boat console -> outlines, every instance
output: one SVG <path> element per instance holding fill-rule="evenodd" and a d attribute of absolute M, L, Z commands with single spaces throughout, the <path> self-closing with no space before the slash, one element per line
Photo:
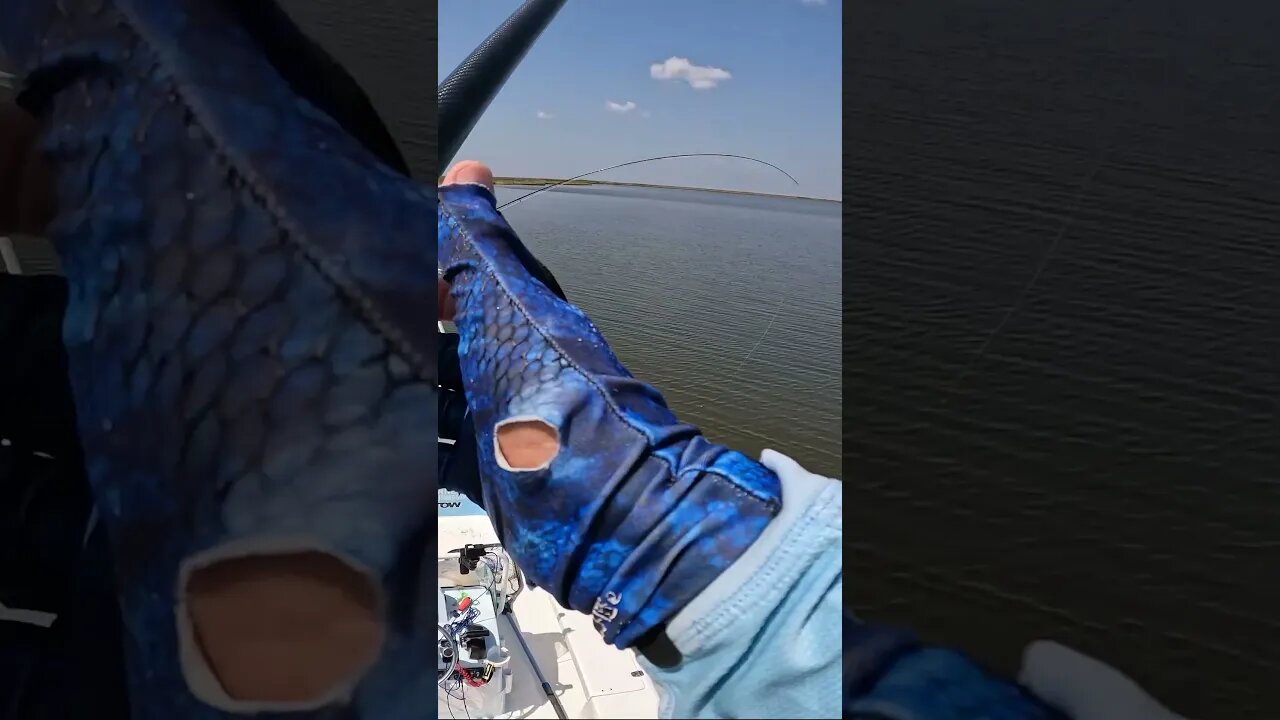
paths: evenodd
<path fill-rule="evenodd" d="M 454 699 L 468 703 L 467 714 L 493 717 L 506 712 L 507 696 L 512 690 L 511 654 L 505 644 L 507 640 L 500 617 L 519 593 L 521 578 L 509 556 L 496 544 L 468 544 L 445 553 L 437 562 L 437 616 L 438 632 L 437 681 L 444 703 Z"/>

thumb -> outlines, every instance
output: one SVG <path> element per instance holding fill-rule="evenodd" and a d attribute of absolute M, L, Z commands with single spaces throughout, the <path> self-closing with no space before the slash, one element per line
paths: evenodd
<path fill-rule="evenodd" d="M 465 160 L 459 162 L 446 173 L 442 181 L 441 185 L 468 184 L 481 185 L 493 193 L 495 182 L 494 175 L 488 166 L 473 160 Z"/>
<path fill-rule="evenodd" d="M 1129 678 L 1114 668 L 1054 642 L 1041 640 L 1033 643 L 1025 650 L 1020 682 L 1047 703 L 1056 707 L 1074 720 L 1186 720 L 1164 707 Z"/>

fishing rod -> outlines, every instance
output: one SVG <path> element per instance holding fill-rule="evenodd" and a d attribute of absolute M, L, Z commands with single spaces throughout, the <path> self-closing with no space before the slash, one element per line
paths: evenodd
<path fill-rule="evenodd" d="M 439 167 L 441 171 L 449 166 L 463 143 L 493 99 L 567 0 L 527 0 L 454 69 L 438 87 Z"/>
<path fill-rule="evenodd" d="M 450 165 L 462 145 L 493 99 L 542 33 L 565 4 L 566 0 L 527 0 L 456 67 L 438 87 L 438 169 L 441 173 Z M 684 153 L 647 158 L 618 164 L 581 174 L 538 189 L 502 206 L 514 204 L 540 192 L 601 172 L 658 160 L 694 157 L 718 157 L 743 159 L 766 165 L 785 175 L 793 184 L 800 185 L 797 180 L 780 167 L 757 158 L 726 153 Z M 560 295 L 564 296 L 557 286 L 552 288 Z"/>
<path fill-rule="evenodd" d="M 442 173 L 449 165 L 477 122 L 511 74 L 567 0 L 527 0 L 456 67 L 438 87 L 438 172 Z M 566 300 L 566 295 L 551 271 L 523 248 L 518 248 L 517 253 L 533 274 L 557 296 Z"/>
<path fill-rule="evenodd" d="M 501 210 L 515 204 L 541 192 L 553 189 L 595 174 L 625 167 L 654 161 L 680 158 L 703 157 L 735 158 L 754 162 L 765 165 L 778 171 L 791 180 L 796 185 L 800 184 L 792 175 L 776 165 L 757 158 L 742 155 L 722 153 L 683 153 L 651 157 L 617 164 L 580 174 L 539 188 L 497 207 Z"/>
<path fill-rule="evenodd" d="M 568 720 L 567 714 L 559 698 L 539 667 L 534 656 L 522 634 L 514 614 L 508 614 L 507 617 L 519 642 L 528 658 L 543 692 L 550 702 L 556 715 L 559 720 Z"/>
<path fill-rule="evenodd" d="M 438 172 L 443 172 L 450 164 L 473 128 L 512 73 L 565 4 L 567 0 L 526 0 L 454 69 L 438 87 Z M 756 158 L 722 153 L 686 153 L 649 158 L 619 164 L 582 174 L 537 190 L 508 203 L 513 204 L 535 194 L 596 173 L 651 161 L 678 158 L 711 156 L 743 159 L 766 165 L 780 172 L 798 185 L 798 181 L 780 167 Z M 559 298 L 567 299 L 565 292 L 548 268 L 522 247 L 516 250 L 526 267 Z"/>

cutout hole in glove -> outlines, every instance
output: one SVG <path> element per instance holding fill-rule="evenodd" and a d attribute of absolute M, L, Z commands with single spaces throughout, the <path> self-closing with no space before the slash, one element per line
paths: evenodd
<path fill-rule="evenodd" d="M 538 417 L 515 417 L 497 423 L 495 430 L 495 451 L 499 466 L 508 471 L 527 472 L 542 470 L 548 467 L 559 452 L 559 433 L 550 423 Z"/>
<path fill-rule="evenodd" d="M 214 706 L 236 711 L 261 710 L 276 704 L 318 706 L 345 696 L 378 656 L 385 635 L 379 589 L 373 578 L 333 555 L 318 551 L 303 551 L 230 557 L 213 560 L 191 571 L 183 588 L 186 614 L 179 622 L 190 622 L 189 646 L 183 647 L 188 683 L 194 693 Z"/>

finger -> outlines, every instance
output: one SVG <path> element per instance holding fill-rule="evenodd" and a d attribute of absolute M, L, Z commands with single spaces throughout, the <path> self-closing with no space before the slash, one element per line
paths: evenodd
<path fill-rule="evenodd" d="M 485 164 L 471 160 L 466 160 L 458 163 L 447 172 L 442 184 L 446 185 L 461 184 L 481 184 L 492 192 L 494 188 L 494 177 L 492 172 Z"/>
<path fill-rule="evenodd" d="M 485 164 L 472 160 L 464 160 L 452 167 L 445 175 L 442 182 L 443 185 L 463 184 L 479 184 L 487 188 L 490 192 L 494 192 L 494 177 L 492 172 Z M 450 285 L 441 279 L 438 283 L 437 303 L 438 315 L 438 320 L 452 322 L 456 311 L 456 305 L 450 293 Z"/>

